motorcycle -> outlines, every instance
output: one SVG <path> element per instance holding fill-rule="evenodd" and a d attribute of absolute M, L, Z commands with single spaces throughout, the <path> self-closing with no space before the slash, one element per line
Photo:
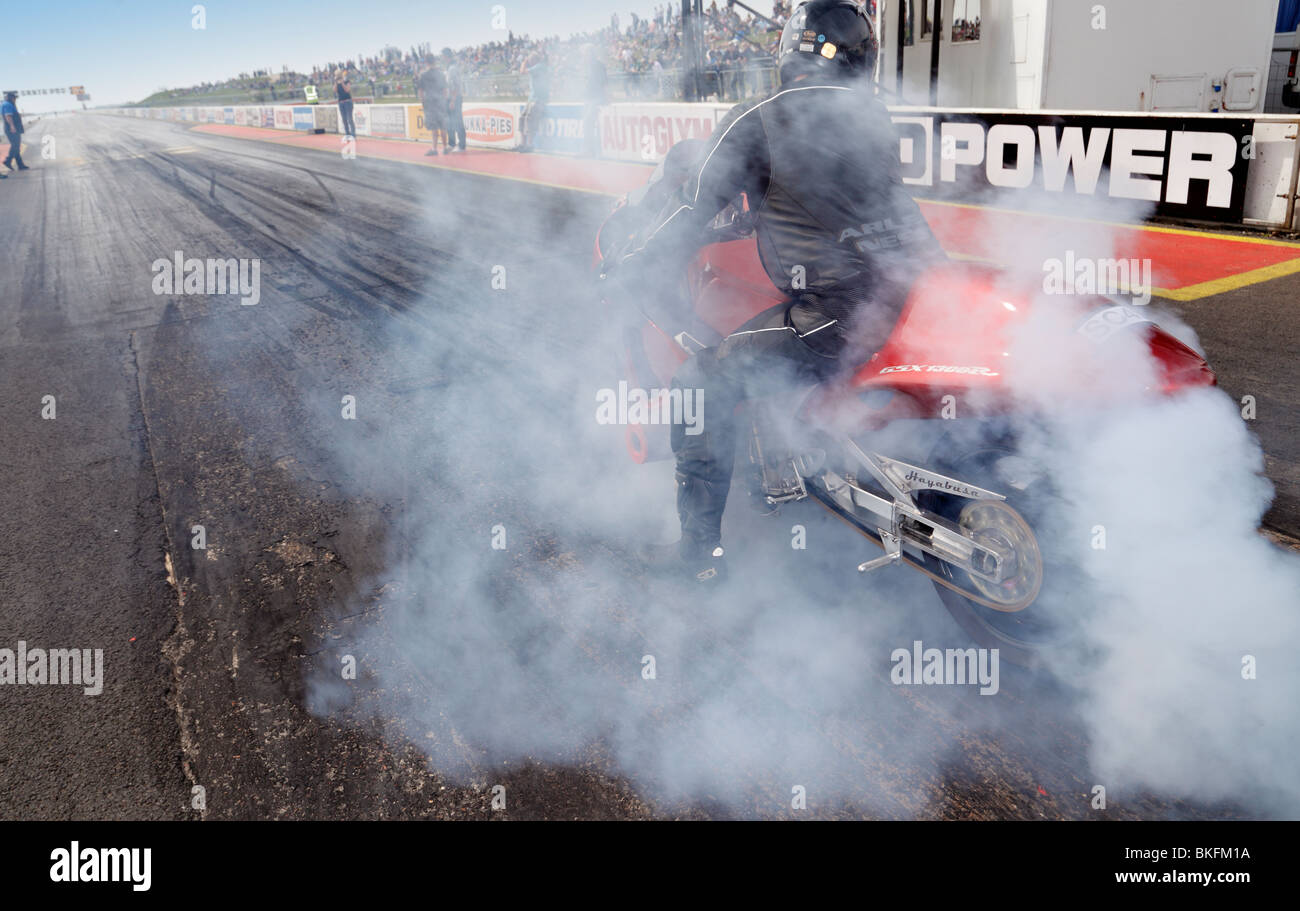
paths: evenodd
<path fill-rule="evenodd" d="M 771 511 L 796 501 L 813 500 L 884 551 L 856 566 L 864 574 L 895 564 L 928 576 L 944 606 L 976 642 L 1018 665 L 1033 666 L 1070 638 L 1070 593 L 1079 569 L 1055 542 L 1063 495 L 1060 482 L 1034 460 L 1025 440 L 1036 417 L 1015 390 L 1011 339 L 1033 314 L 1038 289 L 993 266 L 947 260 L 927 269 L 913 285 L 887 341 L 868 360 L 830 380 L 788 397 L 746 402 L 750 493 L 759 509 Z M 743 197 L 712 221 L 710 237 L 687 267 L 685 303 L 677 312 L 661 313 L 619 306 L 630 292 L 611 280 L 600 284 L 609 311 L 634 314 L 621 331 L 619 367 L 630 388 L 655 390 L 665 397 L 676 369 L 687 359 L 789 297 L 772 283 L 759 259 L 752 220 Z M 1145 310 L 1102 295 L 1078 295 L 1056 303 L 1069 308 L 1060 340 L 1062 356 L 1052 367 L 1066 380 L 1075 360 L 1126 337 L 1144 339 L 1151 375 L 1150 394 L 1164 396 L 1217 383 L 1204 357 L 1150 320 Z M 676 145 L 645 186 L 624 197 L 602 224 L 596 239 L 593 268 L 601 276 L 688 175 L 700 151 L 687 142 Z M 667 424 L 640 422 L 625 425 L 626 452 L 635 463 L 670 457 Z M 893 438 L 904 451 L 881 451 Z"/>

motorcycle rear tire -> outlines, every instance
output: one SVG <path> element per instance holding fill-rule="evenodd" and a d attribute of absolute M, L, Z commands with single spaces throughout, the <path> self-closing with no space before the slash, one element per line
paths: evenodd
<path fill-rule="evenodd" d="M 1052 611 L 1068 605 L 1077 610 L 1077 598 L 1070 596 L 1078 569 L 1061 556 L 1059 545 L 1051 544 L 1041 555 L 1041 589 L 1033 602 L 1019 612 L 998 612 L 936 581 L 934 585 L 939 598 L 956 622 L 982 647 L 999 649 L 999 656 L 1022 668 L 1040 667 L 1060 649 L 1068 648 L 1073 643 L 1075 627 L 1068 616 Z M 1017 489 L 997 470 L 1007 457 L 1025 462 L 1031 476 L 1036 467 L 1022 458 L 1016 438 L 1002 435 L 972 445 L 968 440 L 964 447 L 947 436 L 940 441 L 928 461 L 937 471 L 1002 494 L 1033 533 L 1035 549 L 1042 548 L 1044 522 L 1060 519 L 1062 503 L 1047 473 L 1042 471 L 1023 489 Z M 916 496 L 919 506 L 953 520 L 974 501 L 924 491 Z M 928 553 L 923 557 L 926 570 L 965 587 L 971 585 L 971 578 Z M 1048 536 L 1054 541 L 1061 536 L 1053 530 Z"/>

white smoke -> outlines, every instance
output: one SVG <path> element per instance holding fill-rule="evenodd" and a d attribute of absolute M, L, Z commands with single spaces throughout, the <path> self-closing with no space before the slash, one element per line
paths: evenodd
<path fill-rule="evenodd" d="M 898 817 L 934 814 L 945 798 L 939 786 L 967 740 L 1014 730 L 1035 751 L 1051 752 L 1022 718 L 1022 704 L 1037 700 L 1084 723 L 1091 777 L 1115 798 L 1149 792 L 1201 801 L 1236 800 L 1254 814 L 1296 815 L 1296 597 L 1300 561 L 1277 551 L 1255 532 L 1269 498 L 1258 445 L 1222 391 L 1210 389 L 1166 401 L 1141 396 L 1152 376 L 1138 335 L 1097 350 L 1076 374 L 1063 373 L 1059 351 L 1075 325 L 1064 303 L 1042 300 L 1007 355 L 1022 402 L 1051 409 L 1055 418 L 1025 438 L 1026 451 L 1067 489 L 1056 543 L 1074 556 L 1088 583 L 1075 594 L 1081 649 L 1049 668 L 1066 686 L 1066 696 L 1029 678 L 1018 682 L 1019 702 L 991 704 L 961 687 L 917 693 L 888 684 L 890 651 L 920 638 L 951 647 L 971 644 L 943 611 L 927 579 L 897 568 L 863 579 L 853 568 L 872 553 L 854 533 L 805 502 L 770 520 L 748 515 L 738 477 L 725 520 L 734 584 L 708 602 L 643 574 L 632 555 L 636 544 L 674 536 L 671 463 L 632 466 L 622 453 L 621 428 L 595 424 L 596 390 L 617 384 L 609 315 L 595 311 L 585 272 L 599 207 L 568 203 L 562 194 L 511 211 L 511 235 L 537 238 L 525 249 L 456 223 L 458 214 L 431 191 L 423 232 L 455 257 L 422 310 L 433 331 L 395 327 L 387 349 L 409 383 L 381 407 L 374 438 L 340 452 L 373 494 L 397 504 L 386 572 L 367 586 L 371 616 L 353 647 L 367 671 L 356 689 L 323 675 L 312 687 L 311 706 L 418 743 L 440 773 L 484 784 L 527 762 L 560 763 L 623 779 L 663 813 L 687 804 L 734 816 L 781 816 L 799 786 L 821 812 Z M 1114 255 L 1113 230 L 1103 223 L 1061 221 L 1059 232 L 1012 230 L 998 241 L 1009 266 L 1041 281 L 1043 259 L 1071 250 L 1087 256 Z M 807 527 L 808 550 L 790 548 L 793 524 Z M 506 265 L 507 291 L 489 286 L 495 264 Z M 1182 322 L 1154 314 L 1186 340 L 1196 341 Z M 1244 657 L 1254 656 L 1259 678 L 1242 679 Z M 1093 548 L 1095 526 L 1105 527 L 1105 550 Z M 507 544 L 491 546 L 498 525 Z"/>
<path fill-rule="evenodd" d="M 1103 653 L 1081 682 L 1098 780 L 1131 789 L 1140 787 L 1201 800 L 1246 799 L 1256 810 L 1293 816 L 1300 808 L 1300 759 L 1295 697 L 1300 690 L 1300 673 L 1292 656 L 1300 642 L 1296 595 L 1300 592 L 1300 560 L 1269 543 L 1255 531 L 1273 493 L 1262 475 L 1262 453 L 1232 402 L 1220 391 L 1208 390 L 1113 414 L 1074 435 L 1068 463 L 1077 492 L 1079 526 L 1105 526 L 1106 550 L 1091 550 L 1084 564 L 1093 585 L 1089 634 Z"/>
<path fill-rule="evenodd" d="M 1300 673 L 1292 656 L 1300 646 L 1300 560 L 1257 532 L 1272 497 L 1259 444 L 1235 403 L 1220 388 L 1206 388 L 1166 398 L 1150 391 L 1160 387 L 1142 332 L 1120 333 L 1102 345 L 1089 344 L 1072 331 L 1079 318 L 1068 297 L 1039 296 L 1030 319 L 1016 334 L 1011 349 L 1012 386 L 1026 410 L 1051 415 L 1025 435 L 1025 453 L 1049 472 L 1064 492 L 1057 548 L 1072 554 L 1086 581 L 1071 599 L 1079 626 L 1076 653 L 1058 656 L 1048 667 L 1077 692 L 1076 708 L 1086 725 L 1091 773 L 1111 796 L 1150 793 L 1207 803 L 1234 802 L 1250 814 L 1295 817 L 1300 811 L 1300 718 L 1295 709 Z M 1111 203 L 1096 222 L 1058 222 L 1056 230 L 1044 230 L 1041 218 L 998 239 L 1011 270 L 1039 276 L 1048 258 L 1124 256 L 1118 224 L 1136 223 L 1145 212 L 1121 210 Z M 1143 313 L 1196 351 L 1201 350 L 1195 332 L 1174 314 L 1154 304 Z"/>

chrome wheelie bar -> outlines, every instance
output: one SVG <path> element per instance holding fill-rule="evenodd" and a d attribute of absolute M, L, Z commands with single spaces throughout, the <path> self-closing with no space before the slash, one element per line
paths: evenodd
<path fill-rule="evenodd" d="M 885 554 L 858 566 L 859 572 L 868 572 L 901 561 L 905 550 L 924 552 L 990 583 L 1001 583 L 1014 566 L 1014 554 L 999 547 L 974 540 L 952 521 L 917 507 L 912 493 L 929 490 L 973 500 L 1006 501 L 1004 496 L 969 483 L 861 449 L 855 442 L 843 440 L 845 451 L 861 464 L 887 494 L 884 498 L 825 466 L 825 451 L 806 452 L 792 460 L 802 487 L 817 482 L 840 511 L 860 522 L 873 520 Z"/>

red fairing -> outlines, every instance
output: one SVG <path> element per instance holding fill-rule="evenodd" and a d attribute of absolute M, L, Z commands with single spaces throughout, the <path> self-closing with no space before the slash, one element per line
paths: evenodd
<path fill-rule="evenodd" d="M 923 275 L 912 288 L 899 319 L 883 347 L 853 377 L 854 386 L 888 385 L 906 389 L 938 384 L 948 386 L 994 386 L 1003 374 L 1003 358 L 1008 346 L 1008 330 L 1027 317 L 1025 286 L 992 267 L 953 263 L 938 266 Z M 938 371 L 930 367 L 948 367 L 957 369 Z M 908 367 L 926 367 L 919 371 Z"/>
<path fill-rule="evenodd" d="M 758 256 L 756 242 L 752 239 L 743 239 L 704 247 L 689 267 L 688 282 L 695 304 L 695 311 L 700 320 L 723 336 L 730 334 L 759 313 L 787 300 L 787 296 L 772 283 Z"/>
<path fill-rule="evenodd" d="M 893 330 L 881 349 L 840 384 L 827 384 L 813 391 L 803 409 L 804 418 L 850 434 L 873 430 L 895 420 L 933 417 L 941 413 L 943 396 L 978 391 L 978 395 L 963 395 L 967 415 L 1003 413 L 1011 405 L 1004 388 L 1008 342 L 1013 328 L 1025 320 L 1033 291 L 1024 278 L 1014 278 L 990 266 L 946 262 L 926 272 L 913 286 Z"/>
<path fill-rule="evenodd" d="M 1163 383 L 1161 391 L 1167 395 L 1189 388 L 1217 385 L 1217 378 L 1201 355 L 1160 328 L 1152 326 L 1149 336 L 1149 344 L 1152 355 L 1160 364 Z"/>
<path fill-rule="evenodd" d="M 932 418 L 940 413 L 945 395 L 960 396 L 966 416 L 1003 415 L 1024 404 L 1013 400 L 1009 378 L 1017 363 L 1011 352 L 1016 333 L 1026 322 L 1034 305 L 1063 308 L 1062 333 L 1049 355 L 1056 375 L 1048 379 L 1066 384 L 1083 383 L 1105 363 L 1098 359 L 1098 342 L 1072 330 L 1094 313 L 1121 310 L 1114 300 L 1098 296 L 1079 295 L 1045 301 L 1035 277 L 1018 276 L 984 265 L 946 263 L 928 271 L 912 288 L 900 317 L 884 346 L 844 382 L 820 385 L 806 400 L 802 413 L 804 420 L 852 434 L 873 430 L 899 419 Z M 1215 376 L 1201 356 L 1152 322 L 1137 322 L 1123 331 L 1145 332 L 1159 382 L 1159 392 L 1168 395 L 1184 389 L 1215 384 Z"/>
<path fill-rule="evenodd" d="M 1114 318 L 1116 333 L 1146 332 L 1161 394 L 1171 394 L 1187 388 L 1215 385 L 1215 376 L 1200 355 L 1143 317 L 1138 309 L 1101 296 L 1044 297 L 1039 276 L 1009 273 L 987 265 L 945 262 L 927 271 L 912 287 L 898 321 L 881 349 L 841 380 L 822 384 L 811 392 L 800 411 L 803 420 L 851 434 L 877 428 L 900 418 L 935 418 L 946 395 L 960 395 L 966 416 L 1003 414 L 1016 407 L 1007 377 L 1016 365 L 1012 343 L 1035 305 L 1058 308 L 1060 336 L 1030 354 L 1043 355 L 1052 372 L 1042 380 L 1099 399 L 1094 390 L 1096 374 L 1107 366 L 1097 355 Z M 714 244 L 703 248 L 688 267 L 687 282 L 697 319 L 724 337 L 758 314 L 788 298 L 771 282 L 758 257 L 756 242 L 751 238 Z M 666 386 L 686 355 L 665 329 L 646 322 L 640 334 L 641 350 L 627 360 L 630 379 L 643 385 L 653 382 Z M 636 428 L 629 439 L 629 450 L 638 462 L 663 449 L 654 439 L 662 428 Z M 1104 333 L 1082 331 L 1095 315 Z M 635 377 L 634 363 L 642 363 L 654 377 Z"/>

